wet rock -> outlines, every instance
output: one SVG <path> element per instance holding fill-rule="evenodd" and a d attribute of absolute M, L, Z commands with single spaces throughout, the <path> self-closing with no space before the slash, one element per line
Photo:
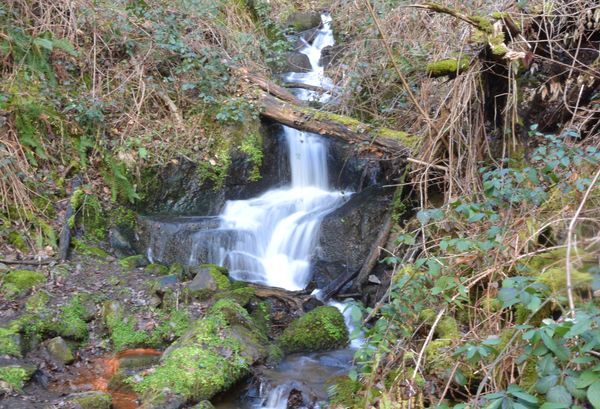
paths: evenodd
<path fill-rule="evenodd" d="M 326 67 L 338 59 L 340 55 L 344 48 L 340 46 L 329 46 L 322 49 L 321 57 L 319 61 L 319 65 Z"/>
<path fill-rule="evenodd" d="M 320 300 L 315 297 L 309 297 L 303 304 L 303 308 L 304 312 L 308 312 L 315 309 L 316 308 L 324 305 L 324 303 Z"/>
<path fill-rule="evenodd" d="M 319 29 L 316 27 L 301 32 L 296 35 L 290 36 L 291 41 L 294 43 L 294 51 L 298 51 L 306 46 L 307 43 L 312 44 L 317 34 Z"/>
<path fill-rule="evenodd" d="M 86 392 L 73 394 L 69 395 L 66 399 L 67 401 L 78 405 L 83 409 L 110 409 L 112 406 L 112 400 L 111 395 L 105 392 L 95 391 L 90 392 Z"/>
<path fill-rule="evenodd" d="M 308 56 L 302 53 L 298 52 L 289 52 L 284 55 L 283 60 L 276 68 L 276 73 L 299 72 L 307 72 L 311 71 L 312 67 Z"/>
<path fill-rule="evenodd" d="M 285 23 L 286 27 L 290 28 L 297 32 L 301 32 L 309 29 L 317 27 L 321 25 L 321 17 L 320 13 L 308 11 L 309 12 L 296 12 L 291 14 L 287 19 Z"/>
<path fill-rule="evenodd" d="M 352 196 L 344 205 L 327 215 L 321 223 L 316 249 L 312 260 L 313 268 L 313 280 L 318 288 L 323 288 L 338 276 L 348 271 L 356 271 L 360 268 L 368 256 L 373 240 L 378 234 L 393 194 L 393 190 L 374 186 Z"/>
<path fill-rule="evenodd" d="M 161 355 L 160 353 L 139 353 L 135 354 L 131 353 L 120 357 L 119 360 L 119 369 L 133 369 L 146 368 L 154 365 L 159 363 Z"/>
<path fill-rule="evenodd" d="M 338 349 L 346 345 L 349 340 L 349 335 L 344 321 L 344 317 L 337 308 L 330 306 L 321 306 L 305 314 L 291 323 L 284 331 L 277 341 L 285 353 L 306 352 L 314 352 Z"/>
<path fill-rule="evenodd" d="M 139 254 L 123 258 L 119 260 L 119 264 L 123 269 L 131 270 L 135 268 L 139 268 L 144 267 L 148 265 L 148 261 L 144 255 Z"/>
<path fill-rule="evenodd" d="M 51 357 L 56 361 L 62 364 L 68 364 L 74 362 L 74 356 L 70 348 L 64 340 L 64 339 L 60 337 L 56 337 L 48 341 L 46 347 Z"/>

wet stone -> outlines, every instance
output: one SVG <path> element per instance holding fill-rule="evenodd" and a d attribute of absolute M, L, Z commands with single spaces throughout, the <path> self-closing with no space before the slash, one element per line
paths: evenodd
<path fill-rule="evenodd" d="M 87 392 L 72 394 L 67 397 L 66 401 L 79 405 L 83 409 L 111 409 L 112 405 L 112 400 L 111 395 L 105 392 L 95 391 L 91 392 Z"/>

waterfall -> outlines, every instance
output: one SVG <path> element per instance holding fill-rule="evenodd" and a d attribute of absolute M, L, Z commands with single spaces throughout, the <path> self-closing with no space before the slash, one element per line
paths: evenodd
<path fill-rule="evenodd" d="M 283 126 L 283 134 L 288 150 L 288 155 L 291 171 L 291 182 L 289 186 L 271 190 L 256 198 L 245 200 L 228 201 L 220 217 L 221 222 L 217 232 L 199 232 L 190 259 L 191 264 L 200 252 L 206 256 L 210 262 L 226 266 L 232 278 L 292 290 L 304 289 L 310 280 L 310 259 L 315 246 L 320 223 L 324 216 L 341 205 L 347 198 L 347 194 L 330 189 L 327 159 L 327 143 L 322 136 Z M 324 67 L 320 65 L 321 51 L 326 47 L 335 44 L 331 26 L 331 16 L 323 13 L 321 26 L 312 44 L 307 44 L 299 51 L 309 58 L 312 70 L 306 73 L 288 73 L 286 81 L 309 84 L 328 89 L 332 88 L 331 80 L 324 75 Z M 316 92 L 298 89 L 296 93 L 300 99 L 315 99 Z M 318 96 L 321 101 L 330 96 Z"/>

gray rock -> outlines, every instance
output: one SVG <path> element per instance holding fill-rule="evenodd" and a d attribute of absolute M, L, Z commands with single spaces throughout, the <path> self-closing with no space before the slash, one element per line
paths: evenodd
<path fill-rule="evenodd" d="M 284 55 L 283 61 L 275 69 L 275 73 L 300 72 L 307 72 L 311 71 L 312 67 L 308 56 L 302 53 L 298 52 L 289 52 Z"/>
<path fill-rule="evenodd" d="M 320 13 L 308 11 L 309 12 L 296 12 L 291 14 L 288 18 L 285 23 L 286 27 L 290 28 L 297 32 L 305 31 L 306 30 L 317 27 L 321 25 L 321 17 Z"/>
<path fill-rule="evenodd" d="M 64 339 L 60 337 L 56 337 L 48 341 L 46 347 L 50 356 L 56 361 L 64 365 L 74 362 L 74 356 L 70 348 L 64 340 Z"/>
<path fill-rule="evenodd" d="M 120 258 L 134 255 L 136 254 L 129 236 L 131 235 L 123 231 L 118 227 L 111 227 L 109 230 L 109 243 L 115 254 Z"/>
<path fill-rule="evenodd" d="M 318 288 L 323 288 L 334 279 L 345 272 L 358 270 L 368 256 L 373 240 L 377 236 L 393 194 L 393 189 L 373 186 L 355 194 L 342 206 L 326 216 L 321 224 L 315 253 L 312 260 L 314 274 L 312 279 L 316 284 Z"/>
<path fill-rule="evenodd" d="M 193 280 L 187 285 L 188 291 L 189 289 L 192 293 L 201 292 L 212 292 L 218 289 L 217 283 L 213 276 L 209 267 L 197 268 L 197 273 Z"/>

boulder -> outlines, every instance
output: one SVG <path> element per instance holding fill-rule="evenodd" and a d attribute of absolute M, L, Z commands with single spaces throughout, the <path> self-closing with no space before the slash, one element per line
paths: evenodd
<path fill-rule="evenodd" d="M 0 327 L 0 355 L 6 355 L 16 357 L 21 357 L 23 350 L 23 340 L 21 334 L 19 333 L 20 327 L 17 322 L 10 322 L 12 323 L 5 325 L 7 326 Z"/>
<path fill-rule="evenodd" d="M 140 254 L 126 257 L 119 260 L 119 264 L 123 269 L 130 270 L 147 266 L 148 264 L 148 259 L 143 255 Z"/>
<path fill-rule="evenodd" d="M 348 271 L 355 271 L 359 270 L 369 254 L 373 239 L 377 237 L 394 192 L 392 188 L 373 186 L 353 195 L 344 205 L 329 214 L 322 220 L 317 241 L 317 245 L 312 259 L 313 271 L 312 281 L 316 283 L 317 288 L 323 288 L 338 276 Z"/>
<path fill-rule="evenodd" d="M 69 395 L 66 399 L 67 401 L 77 405 L 83 409 L 111 409 L 112 405 L 112 399 L 111 395 L 105 392 L 97 391 L 92 391 L 90 392 L 77 393 Z"/>
<path fill-rule="evenodd" d="M 299 52 L 289 52 L 284 55 L 282 60 L 280 64 L 275 68 L 275 73 L 300 72 L 307 72 L 311 71 L 312 67 L 309 59 L 307 55 Z"/>
<path fill-rule="evenodd" d="M 52 357 L 52 359 L 64 365 L 74 362 L 74 356 L 70 348 L 64 340 L 64 339 L 60 337 L 56 337 L 48 341 L 46 347 L 50 356 Z"/>
<path fill-rule="evenodd" d="M 317 12 L 308 11 L 306 12 L 296 12 L 291 14 L 287 19 L 285 23 L 285 26 L 297 32 L 301 32 L 313 28 L 317 27 L 321 25 L 321 15 Z"/>
<path fill-rule="evenodd" d="M 195 297 L 201 299 L 205 299 L 211 296 L 216 290 L 228 290 L 231 284 L 228 278 L 223 273 L 224 269 L 212 264 L 206 264 L 192 269 L 197 272 L 196 273 L 195 277 L 186 287 L 190 294 Z"/>
<path fill-rule="evenodd" d="M 348 344 L 349 340 L 349 335 L 345 324 L 344 317 L 338 309 L 332 306 L 322 306 L 316 308 L 293 321 L 284 331 L 277 341 L 278 344 L 285 353 L 306 352 L 314 352 L 332 350 L 341 348 Z"/>
<path fill-rule="evenodd" d="M 219 301 L 212 307 L 204 318 L 195 322 L 191 328 L 165 351 L 158 366 L 138 383 L 134 385 L 134 390 L 142 395 L 144 404 L 143 408 L 153 408 L 152 404 L 167 391 L 174 396 L 182 397 L 185 402 L 197 402 L 209 399 L 218 393 L 226 390 L 248 373 L 250 366 L 266 358 L 268 353 L 268 341 L 265 334 L 261 333 L 246 310 L 231 300 L 225 299 Z"/>

